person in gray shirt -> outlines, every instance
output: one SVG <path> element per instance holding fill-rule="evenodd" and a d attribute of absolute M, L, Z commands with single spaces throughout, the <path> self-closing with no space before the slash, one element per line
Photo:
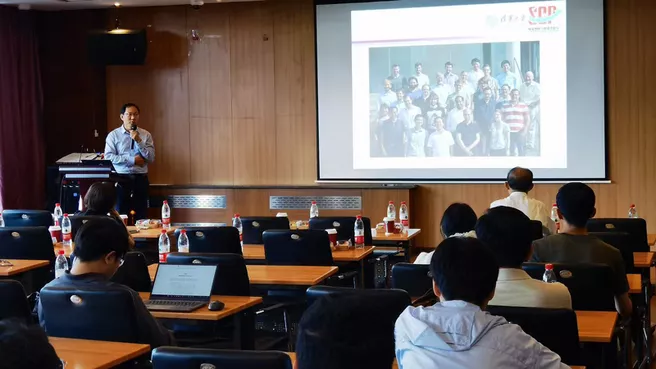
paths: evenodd
<path fill-rule="evenodd" d="M 629 287 L 623 260 L 620 251 L 588 233 L 586 227 L 587 221 L 595 215 L 595 193 L 590 187 L 582 183 L 574 182 L 562 186 L 558 192 L 556 200 L 558 208 L 558 216 L 560 220 L 560 233 L 535 241 L 531 261 L 535 262 L 558 263 L 593 263 L 606 264 L 612 269 L 614 277 L 613 287 L 615 295 L 615 305 L 618 312 L 624 319 L 630 317 L 632 312 L 632 303 L 628 295 Z"/>

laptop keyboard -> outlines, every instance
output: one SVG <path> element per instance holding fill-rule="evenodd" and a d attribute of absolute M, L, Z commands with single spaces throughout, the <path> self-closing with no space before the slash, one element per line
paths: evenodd
<path fill-rule="evenodd" d="M 199 303 L 198 302 L 192 301 L 188 301 L 166 300 L 148 300 L 144 302 L 147 305 L 157 305 L 178 306 L 195 306 Z"/>

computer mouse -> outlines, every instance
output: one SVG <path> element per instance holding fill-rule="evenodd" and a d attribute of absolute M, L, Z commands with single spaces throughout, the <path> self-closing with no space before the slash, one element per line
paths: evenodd
<path fill-rule="evenodd" d="M 223 302 L 216 300 L 215 301 L 211 301 L 208 306 L 208 310 L 213 311 L 220 311 L 224 309 L 225 305 Z"/>

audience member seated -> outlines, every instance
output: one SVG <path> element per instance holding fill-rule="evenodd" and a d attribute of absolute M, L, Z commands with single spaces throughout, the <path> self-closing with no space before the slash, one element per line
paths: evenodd
<path fill-rule="evenodd" d="M 108 216 L 121 225 L 125 226 L 116 208 L 117 198 L 117 191 L 114 183 L 106 182 L 96 182 L 90 186 L 84 198 L 85 211 L 75 215 L 84 216 Z M 134 247 L 134 241 L 128 231 L 129 238 L 130 236 L 131 247 Z"/>
<path fill-rule="evenodd" d="M 490 305 L 522 307 L 559 308 L 572 309 L 571 297 L 568 288 L 560 283 L 547 283 L 531 278 L 522 268 L 522 263 L 529 260 L 532 250 L 532 238 L 531 220 L 522 212 L 514 208 L 503 206 L 499 206 L 491 209 L 479 218 L 476 227 L 476 234 L 478 239 L 493 252 L 500 267 L 494 298 L 489 303 Z"/>
<path fill-rule="evenodd" d="M 476 213 L 474 211 L 469 205 L 462 203 L 453 203 L 445 210 L 440 223 L 440 233 L 444 239 L 452 237 L 476 237 L 474 229 L 477 219 Z M 434 250 L 430 252 L 423 252 L 419 254 L 413 264 L 430 264 Z"/>
<path fill-rule="evenodd" d="M 596 263 L 609 265 L 613 271 L 615 281 L 614 286 L 616 310 L 626 319 L 631 316 L 632 304 L 628 294 L 629 288 L 623 260 L 620 251 L 588 233 L 586 226 L 587 221 L 595 215 L 595 193 L 590 187 L 582 183 L 570 183 L 561 187 L 557 195 L 558 216 L 560 220 L 560 233 L 535 241 L 531 261 L 549 263 Z"/>
<path fill-rule="evenodd" d="M 44 331 L 38 325 L 27 326 L 21 321 L 14 319 L 0 320 L 0 368 L 25 368 L 56 369 L 63 368 L 62 364 Z"/>
<path fill-rule="evenodd" d="M 137 292 L 123 285 L 111 282 L 110 279 L 122 264 L 124 256 L 129 250 L 129 238 L 124 226 L 109 218 L 100 218 L 87 221 L 79 230 L 75 237 L 75 250 L 76 258 L 70 271 L 49 283 L 46 287 L 62 287 L 101 290 L 127 289 L 132 295 L 134 303 L 135 313 L 139 327 L 139 336 L 143 338 L 142 342 L 149 344 L 153 348 L 160 346 L 174 344 L 171 334 L 152 316 L 143 303 Z M 41 305 L 38 305 L 40 325 L 45 326 Z M 109 319 L 121 319 L 118 317 L 105 317 Z"/>
<path fill-rule="evenodd" d="M 397 320 L 395 328 L 396 352 L 399 369 L 434 368 L 462 369 L 469 368 L 502 368 L 506 369 L 521 368 L 568 368 L 561 361 L 560 357 L 523 332 L 519 326 L 507 322 L 504 318 L 491 315 L 484 311 L 489 302 L 493 298 L 499 269 L 492 252 L 477 239 L 457 237 L 447 239 L 438 246 L 432 258 L 430 268 L 433 278 L 433 289 L 440 302 L 430 307 L 408 307 Z"/>
<path fill-rule="evenodd" d="M 509 193 L 509 196 L 503 199 L 497 200 L 491 203 L 490 208 L 501 206 L 506 206 L 515 208 L 521 211 L 525 214 L 532 220 L 537 220 L 541 222 L 545 228 L 549 230 L 551 234 L 556 234 L 556 223 L 551 219 L 550 214 L 551 209 L 541 201 L 528 197 L 528 193 L 533 189 L 533 174 L 531 170 L 519 167 L 515 167 L 508 172 L 505 186 Z"/>
<path fill-rule="evenodd" d="M 366 295 L 355 295 L 350 294 L 341 296 L 327 296 L 312 304 L 304 313 L 299 323 L 296 350 L 297 360 L 295 369 L 360 369 L 364 368 L 373 369 L 388 369 L 392 367 L 394 356 L 394 318 L 390 319 L 384 308 L 380 309 Z"/>

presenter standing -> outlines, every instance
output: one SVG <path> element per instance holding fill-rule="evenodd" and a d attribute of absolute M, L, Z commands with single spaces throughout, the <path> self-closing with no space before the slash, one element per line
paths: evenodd
<path fill-rule="evenodd" d="M 135 211 L 135 220 L 147 218 L 149 179 L 148 181 L 148 164 L 153 163 L 155 158 L 155 149 L 151 134 L 143 128 L 138 127 L 140 110 L 136 104 L 128 103 L 122 106 L 120 113 L 122 125 L 109 133 L 106 139 L 104 154 L 105 159 L 112 162 L 116 170 L 123 178 L 120 184 L 122 189 L 118 201 L 118 206 L 120 214 L 128 214 L 131 209 Z"/>

